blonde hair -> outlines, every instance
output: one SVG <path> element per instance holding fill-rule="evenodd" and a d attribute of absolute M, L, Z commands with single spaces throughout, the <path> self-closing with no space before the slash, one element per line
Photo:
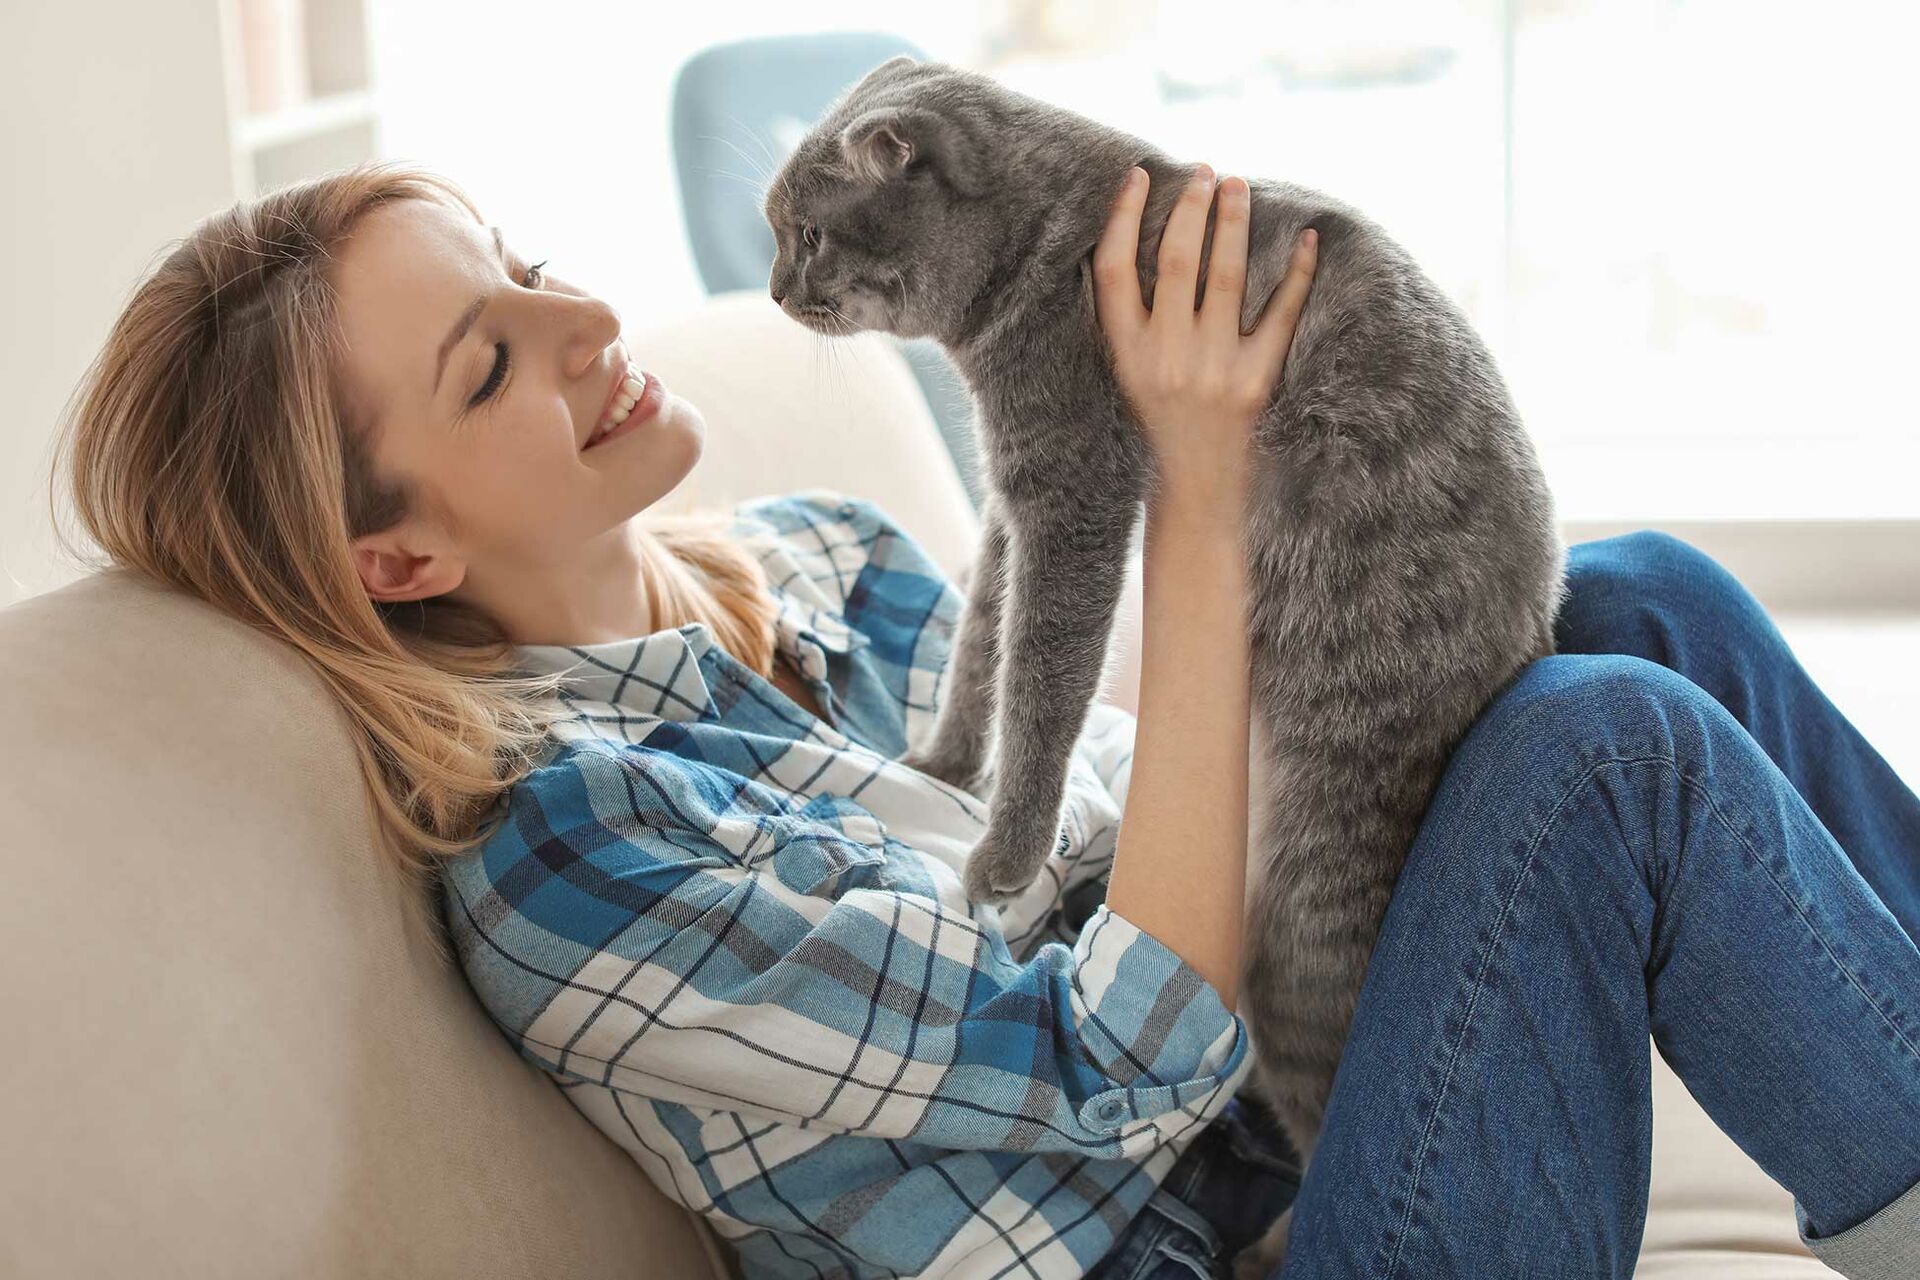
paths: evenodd
<path fill-rule="evenodd" d="M 351 539 L 393 526 L 420 500 L 408 485 L 374 474 L 366 434 L 352 424 L 338 389 L 343 349 L 327 264 L 362 213 L 388 200 L 436 199 L 481 215 L 453 181 L 406 163 L 378 161 L 279 189 L 204 218 L 137 286 L 75 394 L 55 455 L 54 477 L 67 456 L 72 507 L 109 560 L 190 594 L 297 649 L 347 711 L 380 842 L 405 890 L 406 917 L 443 962 L 448 956 L 435 901 L 438 862 L 482 844 L 498 824 L 483 821 L 504 792 L 537 765 L 552 722 L 568 713 L 554 695 L 564 676 L 514 674 L 513 644 L 490 615 L 446 598 L 396 604 L 371 600 L 350 558 Z M 723 648 L 762 675 L 772 672 L 776 607 L 751 539 L 729 535 L 727 512 L 637 516 L 644 588 L 657 629 L 703 621 Z M 55 512 L 59 544 L 75 554 Z"/>

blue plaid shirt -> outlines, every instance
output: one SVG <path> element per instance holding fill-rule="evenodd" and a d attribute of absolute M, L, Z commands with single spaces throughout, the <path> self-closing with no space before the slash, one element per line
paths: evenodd
<path fill-rule="evenodd" d="M 701 1215 L 738 1251 L 747 1277 L 1079 1277 L 1108 1252 L 1181 1153 L 1232 1096 L 1250 1065 L 1247 1030 L 1194 968 L 1098 900 L 1111 862 L 1131 763 L 1134 717 L 1096 703 L 1074 750 L 1059 846 L 1028 893 L 1001 907 L 968 904 L 960 873 L 988 813 L 983 800 L 892 762 L 932 727 L 963 593 L 877 505 L 823 489 L 740 504 L 733 532 L 757 546 L 779 605 L 777 644 L 803 671 L 827 717 L 818 719 L 720 647 L 701 622 L 602 645 L 521 647 L 525 670 L 570 672 L 564 720 L 542 765 L 502 797 L 507 819 L 482 847 L 444 865 L 445 914 L 468 981 L 509 1039 L 672 1198 Z"/>

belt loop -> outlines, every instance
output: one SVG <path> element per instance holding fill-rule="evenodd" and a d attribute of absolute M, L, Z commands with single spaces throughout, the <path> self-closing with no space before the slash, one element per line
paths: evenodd
<path fill-rule="evenodd" d="M 1163 1188 L 1156 1189 L 1147 1206 L 1178 1225 L 1186 1229 L 1201 1240 L 1210 1259 L 1218 1258 L 1221 1246 L 1221 1240 L 1213 1224 L 1195 1209 Z"/>

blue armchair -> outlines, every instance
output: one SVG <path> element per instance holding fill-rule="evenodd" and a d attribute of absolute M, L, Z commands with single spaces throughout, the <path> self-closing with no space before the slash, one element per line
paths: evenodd
<path fill-rule="evenodd" d="M 928 56 L 910 42 L 885 32 L 837 32 L 752 38 L 712 45 L 689 58 L 677 71 L 671 105 L 672 145 L 687 233 L 707 293 L 766 288 L 776 245 L 761 208 L 766 184 L 785 157 L 832 103 L 871 69 L 894 55 Z M 907 358 L 976 511 L 982 496 L 971 396 L 963 379 L 934 340 L 890 338 Z"/>

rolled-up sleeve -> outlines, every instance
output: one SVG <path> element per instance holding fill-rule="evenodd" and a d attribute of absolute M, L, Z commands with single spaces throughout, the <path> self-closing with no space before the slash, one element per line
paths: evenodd
<path fill-rule="evenodd" d="M 942 901 L 918 854 L 888 836 L 863 836 L 847 801 L 824 798 L 806 811 L 784 811 L 772 793 L 747 798 L 748 820 L 703 811 L 704 804 L 743 792 L 671 769 L 650 770 L 587 755 L 587 772 L 619 768 L 654 813 L 679 815 L 673 827 L 601 822 L 576 756 L 517 785 L 506 819 L 484 847 L 444 867 L 445 912 L 466 976 L 491 1016 L 525 1056 L 565 1082 L 819 1129 L 976 1150 L 1055 1150 L 1134 1159 L 1205 1124 L 1225 1106 L 1249 1066 L 1247 1030 L 1206 981 L 1163 944 L 1101 906 L 1071 947 L 1057 941 L 1016 962 L 990 911 Z M 746 820 L 758 829 L 750 840 L 722 826 Z"/>
<path fill-rule="evenodd" d="M 1079 1036 L 1113 1086 L 1089 1098 L 1082 1114 L 1085 1123 L 1123 1128 L 1129 1123 L 1187 1109 L 1223 1077 L 1239 1075 L 1245 1065 L 1247 1047 L 1243 1023 L 1226 1009 L 1216 990 L 1193 968 L 1155 938 L 1102 903 L 1086 923 L 1074 945 L 1074 1016 Z"/>

